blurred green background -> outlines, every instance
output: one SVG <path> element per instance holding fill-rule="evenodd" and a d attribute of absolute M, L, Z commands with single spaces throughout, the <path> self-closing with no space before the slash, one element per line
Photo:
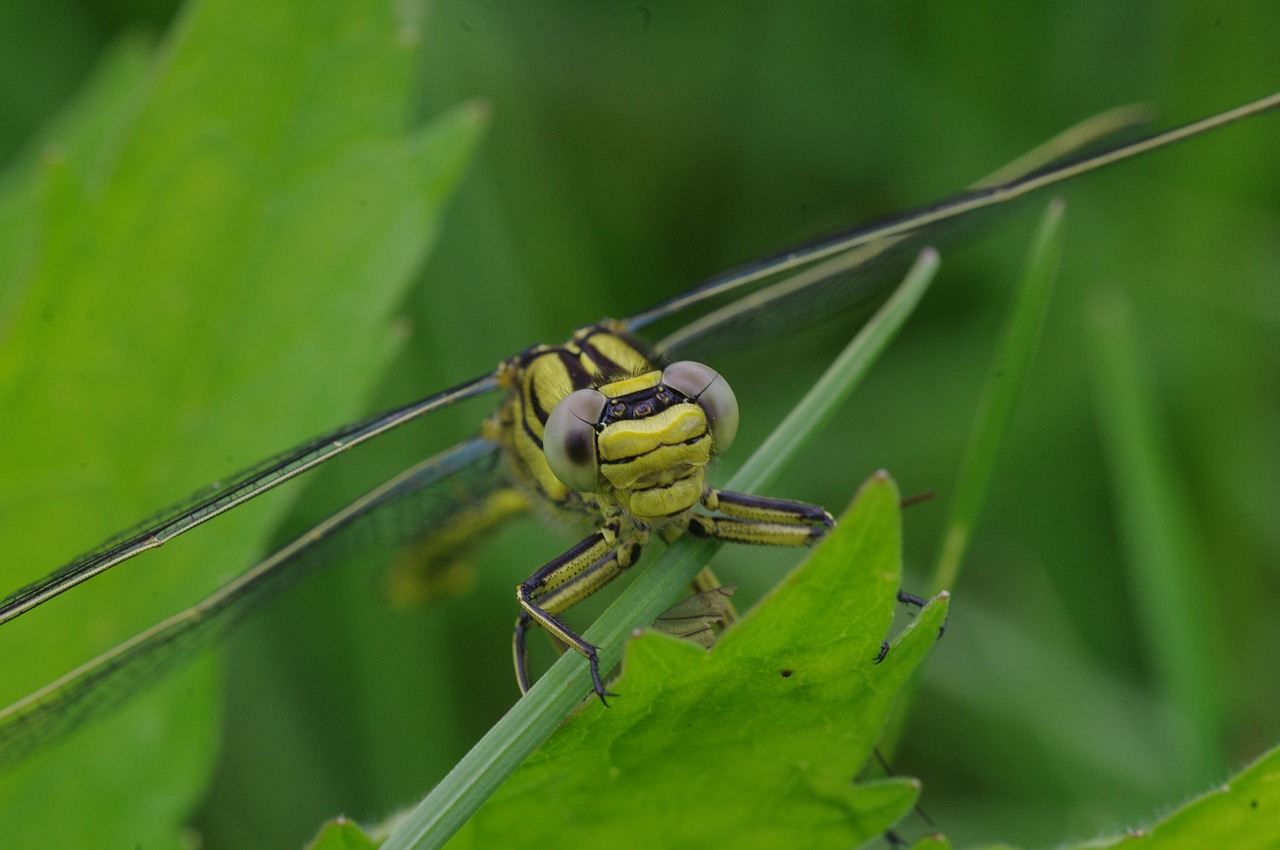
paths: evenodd
<path fill-rule="evenodd" d="M 1090 178 L 1069 189 L 1065 259 L 1048 326 L 952 607 L 951 627 L 930 661 L 892 767 L 924 781 L 923 809 L 959 845 L 994 839 L 1036 847 L 1138 824 L 1220 778 L 1278 739 L 1280 633 L 1273 612 L 1280 590 L 1280 157 L 1280 124 L 1267 117 Z M 400 309 L 403 350 L 363 407 L 374 411 L 460 382 L 532 342 L 555 341 L 600 316 L 625 316 L 716 272 L 805 238 L 949 194 L 1080 119 L 1121 103 L 1150 102 L 1168 126 L 1270 93 L 1280 80 L 1276 6 L 1263 0 L 1214 9 L 1199 3 L 765 3 L 442 2 L 426 9 L 412 114 L 428 117 L 475 97 L 488 101 L 492 122 L 417 284 Z M 328 815 L 378 819 L 425 792 L 515 698 L 508 657 L 514 583 L 565 545 L 560 534 L 525 521 L 499 536 L 480 556 L 475 591 L 417 614 L 392 613 L 381 597 L 378 563 L 350 562 L 299 588 L 231 641 L 218 765 L 192 823 L 209 847 L 297 847 Z M 908 589 L 924 590 L 963 446 L 1035 216 L 1028 209 L 946 255 L 940 282 L 869 380 L 775 493 L 840 508 L 873 469 L 889 468 L 906 493 L 932 490 L 936 499 L 907 513 Z M 1119 486 L 1100 423 L 1087 313 L 1098 291 L 1122 293 L 1158 428 L 1168 476 L 1202 593 L 1185 627 L 1213 652 L 1209 720 L 1189 725 L 1170 696 L 1124 517 L 1144 510 Z M 176 3 L 5 1 L 0 8 L 0 157 L 24 156 L 36 131 L 66 104 L 113 41 L 140 28 L 163 37 Z M 842 340 L 827 332 L 725 357 L 712 365 L 729 377 L 744 408 L 743 445 L 759 441 Z M 471 433 L 485 408 L 473 406 L 439 415 L 313 481 L 277 537 L 282 540 L 371 480 Z M 716 568 L 748 600 L 768 588 L 795 559 L 787 553 L 733 550 L 721 553 Z M 76 535 L 25 577 L 42 573 L 120 526 L 111 514 L 75 517 Z M 205 458 L 172 499 L 254 458 Z M 239 409 L 242 429 L 290 412 Z M 183 468 L 187 456 L 146 457 L 130 460 Z M 217 524 L 199 533 L 189 545 L 218 546 Z"/>

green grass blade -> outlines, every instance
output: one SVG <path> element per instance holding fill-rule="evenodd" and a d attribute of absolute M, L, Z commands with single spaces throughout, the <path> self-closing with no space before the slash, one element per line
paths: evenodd
<path fill-rule="evenodd" d="M 1043 328 L 1060 259 L 1063 236 L 1064 203 L 1056 199 L 1048 206 L 1034 239 L 1015 305 L 1007 321 L 1002 341 L 981 399 L 971 439 L 960 467 L 954 496 L 951 502 L 933 584 L 933 593 L 954 587 L 997 462 Z"/>
<path fill-rule="evenodd" d="M 590 688 L 587 663 L 577 655 L 565 654 L 403 821 L 384 845 L 384 850 L 417 850 L 440 847 L 580 702 Z M 849 393 L 918 302 L 931 281 L 939 262 L 935 252 L 925 251 L 894 294 L 847 347 L 813 388 L 730 481 L 727 488 L 752 492 L 766 485 Z M 602 667 L 609 670 L 620 659 L 624 638 L 637 626 L 652 621 L 672 603 L 719 546 L 716 542 L 685 537 L 675 542 L 658 560 L 651 564 L 583 636 L 600 648 Z"/>
<path fill-rule="evenodd" d="M 1128 303 L 1118 293 L 1095 297 L 1089 321 L 1093 337 L 1093 374 L 1103 443 L 1110 470 L 1114 509 L 1126 556 L 1125 565 L 1142 615 L 1140 626 L 1148 655 L 1179 720 L 1173 741 L 1185 751 L 1179 760 L 1189 781 L 1209 782 L 1223 769 L 1224 707 L 1222 680 L 1213 648 L 1220 630 L 1204 600 L 1209 598 L 1207 563 L 1195 537 L 1196 524 L 1186 483 L 1182 479 L 1169 439 L 1160 426 L 1152 378 L 1142 362 L 1141 344 L 1132 325 Z"/>
<path fill-rule="evenodd" d="M 1012 417 L 1043 328 L 1060 259 L 1063 236 L 1064 204 L 1056 199 L 1049 204 L 1034 237 L 1014 305 L 1007 320 L 1001 341 L 978 407 L 970 439 L 958 473 L 932 581 L 932 594 L 954 587 L 989 486 Z M 887 755 L 894 751 L 907 717 L 910 698 L 903 700 L 881 742 L 881 752 Z M 908 692 L 914 692 L 919 680 L 908 685 Z"/>

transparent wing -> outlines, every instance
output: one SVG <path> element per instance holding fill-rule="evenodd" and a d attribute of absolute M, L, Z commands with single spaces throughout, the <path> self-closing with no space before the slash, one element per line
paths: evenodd
<path fill-rule="evenodd" d="M 374 489 L 307 532 L 196 605 L 173 616 L 0 712 L 0 768 L 10 765 L 86 723 L 107 714 L 222 637 L 252 611 L 322 565 L 371 543 L 409 542 L 452 520 L 464 506 L 477 505 L 507 486 L 496 444 L 477 437 L 423 462 Z"/>
<path fill-rule="evenodd" d="M 969 190 L 942 201 L 802 245 L 728 272 L 627 319 L 624 325 L 634 331 L 698 308 L 710 310 L 698 319 L 686 322 L 657 344 L 663 354 L 694 358 L 784 332 L 791 333 L 821 318 L 879 300 L 904 259 L 914 257 L 923 244 L 960 225 L 976 223 L 983 214 L 1073 178 L 1272 109 L 1280 105 L 1280 92 L 1244 106 L 1137 140 L 1082 154 L 1105 139 L 1146 122 L 1146 110 L 1132 108 L 1115 110 L 1076 126 L 976 184 Z"/>
<path fill-rule="evenodd" d="M 366 441 L 431 412 L 496 388 L 496 375 L 486 375 L 429 397 L 346 426 L 282 453 L 209 487 L 118 534 L 39 580 L 18 590 L 0 602 L 0 624 L 16 617 L 76 585 L 144 551 L 155 548 L 224 512 Z"/>
<path fill-rule="evenodd" d="M 731 339 L 739 345 L 781 329 L 796 330 L 805 322 L 830 313 L 833 306 L 848 307 L 880 296 L 883 267 L 937 234 L 943 225 L 952 225 L 1031 193 L 1111 164 L 1280 106 L 1280 93 L 1181 127 L 1065 162 L 1061 159 L 1134 124 L 1139 112 L 1119 110 L 1070 130 L 970 190 L 945 201 L 803 245 L 711 279 L 625 321 L 631 331 L 702 308 L 713 310 L 662 340 L 659 350 L 691 356 L 720 349 Z M 0 601 L 0 625 L 101 572 L 163 543 L 365 441 L 437 409 L 496 388 L 496 374 L 490 374 L 428 398 L 334 431 L 249 469 L 159 513 Z"/>

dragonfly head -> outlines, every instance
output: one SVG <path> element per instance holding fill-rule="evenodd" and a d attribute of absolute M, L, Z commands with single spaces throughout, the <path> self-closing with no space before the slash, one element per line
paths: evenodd
<path fill-rule="evenodd" d="M 705 489 L 705 468 L 715 453 L 725 450 L 734 439 L 738 424 L 738 407 L 732 390 L 717 372 L 699 363 L 681 361 L 645 374 L 607 383 L 597 388 L 576 390 L 557 404 L 547 420 L 543 442 L 548 465 L 559 480 L 577 492 L 609 492 L 637 518 L 654 519 L 676 515 L 696 505 Z"/>

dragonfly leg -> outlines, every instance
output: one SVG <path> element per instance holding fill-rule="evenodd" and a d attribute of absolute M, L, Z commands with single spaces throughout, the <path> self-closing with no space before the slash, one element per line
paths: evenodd
<path fill-rule="evenodd" d="M 553 637 L 588 658 L 595 692 L 603 703 L 608 695 L 601 680 L 597 647 L 587 642 L 562 622 L 557 615 L 601 588 L 634 563 L 647 539 L 647 534 L 637 531 L 621 536 L 619 524 L 615 519 L 542 567 L 517 587 L 517 598 L 522 610 L 515 624 L 513 651 L 517 680 L 523 694 L 529 689 L 526 636 L 530 624 L 535 622 L 550 633 Z"/>
<path fill-rule="evenodd" d="M 899 589 L 897 593 L 897 601 L 901 604 L 921 609 L 927 604 L 927 600 L 915 594 Z M 880 664 L 887 655 L 890 649 L 889 642 L 883 640 L 879 651 L 874 659 L 875 663 Z M 945 621 L 939 632 L 939 638 L 945 632 L 946 624 Z"/>
<path fill-rule="evenodd" d="M 696 592 L 673 606 L 657 617 L 653 624 L 654 629 L 663 633 L 689 640 L 705 648 L 710 648 L 715 642 L 716 638 L 736 620 L 737 613 L 732 604 L 731 597 L 736 589 L 736 585 L 723 585 L 704 567 L 704 572 L 709 574 L 708 580 L 716 582 L 705 590 L 699 590 L 702 584 L 696 581 L 692 584 Z"/>
<path fill-rule="evenodd" d="M 721 630 L 730 626 L 738 619 L 738 613 L 730 598 L 736 585 L 725 586 L 709 566 L 704 566 L 689 586 L 694 596 L 714 594 L 722 601 L 717 603 L 720 608 L 718 619 Z"/>
<path fill-rule="evenodd" d="M 924 598 L 900 589 L 897 594 L 897 599 L 899 603 L 918 608 L 924 608 L 927 602 Z"/>
<path fill-rule="evenodd" d="M 716 511 L 723 516 L 694 515 L 688 529 L 693 535 L 735 542 L 781 546 L 799 546 L 810 545 L 823 537 L 834 524 L 834 519 L 821 507 L 801 502 L 748 495 L 710 489 L 701 502 L 706 509 Z M 901 604 L 923 608 L 927 600 L 900 589 L 896 597 Z M 883 661 L 891 648 L 885 640 L 874 658 L 875 664 Z"/>
<path fill-rule="evenodd" d="M 516 487 L 505 487 L 495 491 L 473 505 L 463 505 L 405 550 L 385 573 L 384 584 L 386 596 L 399 610 L 420 610 L 433 601 L 462 594 L 474 583 L 473 551 L 511 518 L 528 512 L 531 506 L 529 497 Z"/>
<path fill-rule="evenodd" d="M 821 507 L 801 502 L 748 495 L 709 488 L 702 500 L 702 505 L 709 510 L 720 512 L 721 516 L 696 515 L 690 520 L 689 531 L 696 536 L 714 538 L 731 542 L 780 546 L 802 546 L 811 544 L 825 535 L 834 525 L 834 519 Z"/>

